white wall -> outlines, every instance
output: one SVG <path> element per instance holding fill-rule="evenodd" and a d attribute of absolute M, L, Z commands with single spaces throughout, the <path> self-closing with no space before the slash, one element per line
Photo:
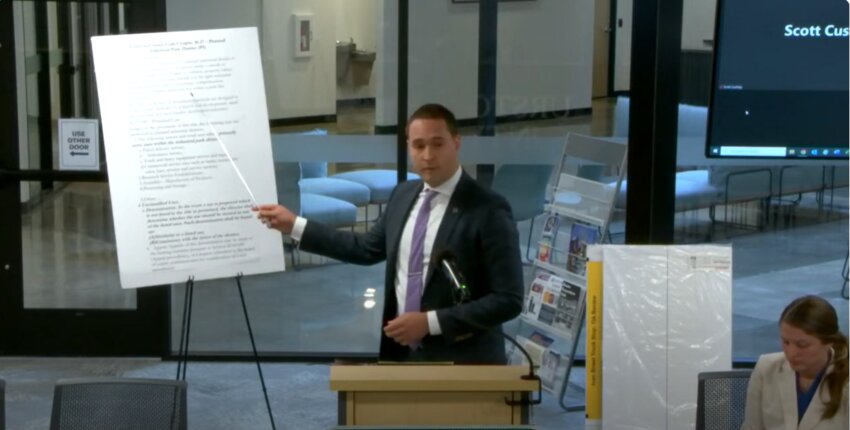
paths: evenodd
<path fill-rule="evenodd" d="M 375 98 L 375 72 L 368 85 L 354 85 L 350 72 L 343 81 L 337 83 L 335 41 L 353 38 L 359 49 L 375 52 L 377 48 L 378 10 L 381 0 L 250 0 L 246 1 L 218 0 L 167 0 L 167 21 L 169 31 L 250 26 L 257 26 L 260 30 L 264 75 L 270 120 L 336 114 L 336 100 L 367 98 Z M 312 57 L 294 58 L 294 13 L 312 13 L 313 45 L 314 53 Z"/>
<path fill-rule="evenodd" d="M 630 87 L 631 54 L 632 32 L 632 0 L 617 0 L 617 5 L 615 27 L 615 48 L 614 59 L 615 63 L 614 72 L 614 91 L 628 91 Z"/>
<path fill-rule="evenodd" d="M 393 0 L 255 0 L 235 2 L 229 0 L 167 0 L 169 30 L 245 26 L 255 25 L 261 28 L 266 90 L 270 119 L 335 114 L 337 99 L 376 97 L 376 125 L 395 124 L 396 108 L 397 2 Z M 591 91 L 593 0 L 538 0 L 500 3 L 497 85 L 497 115 L 502 115 L 589 108 Z M 477 116 L 478 4 L 459 4 L 441 0 L 410 2 L 410 109 L 428 101 L 438 101 L 453 109 L 461 119 Z M 353 37 L 359 49 L 376 50 L 377 56 L 370 85 L 355 87 L 349 81 L 337 86 L 335 41 Z M 293 57 L 292 13 L 313 13 L 314 55 L 305 59 Z"/>
<path fill-rule="evenodd" d="M 594 2 L 590 0 L 538 0 L 531 3 L 500 3 L 499 36 L 499 65 L 497 76 L 498 115 L 522 114 L 532 112 L 565 110 L 591 107 Z"/>
<path fill-rule="evenodd" d="M 166 0 L 166 18 L 168 31 L 175 31 L 260 26 L 261 16 L 261 0 L 241 0 L 237 2 L 230 0 Z"/>
<path fill-rule="evenodd" d="M 376 47 L 377 56 L 373 71 L 373 80 L 376 84 L 375 89 L 376 104 L 375 109 L 375 125 L 386 125 L 395 124 L 396 106 L 397 88 L 398 36 L 398 9 L 394 1 L 383 0 L 378 10 L 378 23 Z"/>
<path fill-rule="evenodd" d="M 702 40 L 710 40 L 714 38 L 714 31 L 716 8 L 716 0 L 683 0 L 682 39 L 681 43 L 682 49 L 691 50 L 706 50 L 710 48 L 704 44 Z M 615 72 L 614 87 L 615 91 L 628 91 L 630 87 L 629 83 L 631 46 L 632 12 L 632 0 L 617 0 L 617 19 L 623 19 L 624 24 L 622 28 L 617 28 L 615 54 Z"/>
<path fill-rule="evenodd" d="M 409 2 L 409 57 L 408 64 L 409 100 L 408 113 L 420 105 L 429 102 L 440 102 L 453 111 L 458 118 L 476 117 L 477 105 L 477 75 L 478 17 L 476 4 L 454 4 L 448 1 Z M 387 124 L 395 124 L 395 112 L 390 120 Z M 390 100 L 395 104 L 396 94 Z M 391 80 L 397 77 L 392 74 Z"/>
<path fill-rule="evenodd" d="M 381 0 L 335 0 L 335 39 L 342 41 L 353 39 L 356 44 L 357 49 L 377 53 L 378 23 L 379 8 L 381 4 Z M 337 100 L 343 100 L 367 98 L 375 98 L 376 69 L 374 67 L 368 85 L 356 85 L 352 79 L 353 73 L 349 70 L 343 80 L 337 82 Z"/>
<path fill-rule="evenodd" d="M 335 44 L 336 36 L 334 29 L 335 18 L 334 9 L 336 0 L 278 0 L 263 2 L 263 46 L 264 72 L 266 79 L 266 89 L 270 119 L 275 119 L 336 114 Z M 313 48 L 314 52 L 311 57 L 295 58 L 295 39 L 293 13 L 302 14 L 312 14 Z"/>
<path fill-rule="evenodd" d="M 593 0 L 537 0 L 532 2 L 500 3 L 498 31 L 497 115 L 504 115 L 583 108 L 589 108 L 591 85 Z M 410 3 L 409 70 L 409 111 L 425 102 L 434 101 L 444 104 L 455 112 L 459 118 L 474 118 L 477 113 L 478 4 L 456 4 L 446 1 L 418 1 Z M 396 107 L 397 9 L 395 1 L 385 0 L 380 12 L 381 25 L 379 29 L 376 100 L 376 125 L 395 125 Z"/>
<path fill-rule="evenodd" d="M 167 22 L 169 31 L 250 26 L 259 27 L 269 118 L 276 119 L 335 114 L 336 106 L 334 6 L 338 0 L 226 0 L 167 0 Z M 294 13 L 312 13 L 313 42 L 314 56 L 305 58 L 294 58 Z"/>
<path fill-rule="evenodd" d="M 711 48 L 702 42 L 705 40 L 713 40 L 714 36 L 714 32 L 716 8 L 716 0 L 684 0 L 683 7 L 682 40 L 682 49 L 687 50 L 707 50 Z"/>

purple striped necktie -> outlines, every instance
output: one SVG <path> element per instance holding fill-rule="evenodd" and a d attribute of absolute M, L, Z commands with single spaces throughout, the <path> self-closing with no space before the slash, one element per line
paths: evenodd
<path fill-rule="evenodd" d="M 416 216 L 413 232 L 408 264 L 406 297 L 404 311 L 407 312 L 416 312 L 420 311 L 421 298 L 423 289 L 424 244 L 431 207 L 431 201 L 438 193 L 428 188 L 425 192 L 425 196 Z"/>

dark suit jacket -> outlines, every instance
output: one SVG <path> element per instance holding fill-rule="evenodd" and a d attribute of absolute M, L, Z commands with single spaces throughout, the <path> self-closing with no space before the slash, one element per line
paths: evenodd
<path fill-rule="evenodd" d="M 442 332 L 440 336 L 427 335 L 422 342 L 422 348 L 412 355 L 409 348 L 398 344 L 381 333 L 380 359 L 394 361 L 411 360 L 503 364 L 506 360 L 501 324 L 517 316 L 522 309 L 523 277 L 516 225 L 509 205 L 503 197 L 481 186 L 464 172 L 452 196 L 434 241 L 432 256 L 443 250 L 449 250 L 456 256 L 459 269 L 467 279 L 472 299 L 464 304 L 455 304 L 454 288 L 435 264 L 429 264 L 421 305 L 423 311 L 436 310 Z M 396 267 L 400 238 L 410 212 L 423 186 L 422 180 L 403 182 L 393 192 L 381 217 L 367 233 L 355 233 L 333 229 L 315 222 L 308 222 L 301 239 L 300 249 L 356 264 L 373 264 L 386 260 L 385 293 L 383 325 L 398 315 L 398 306 L 395 293 Z"/>

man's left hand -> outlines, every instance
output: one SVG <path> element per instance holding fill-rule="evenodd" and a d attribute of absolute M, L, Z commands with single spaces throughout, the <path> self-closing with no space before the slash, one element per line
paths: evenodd
<path fill-rule="evenodd" d="M 385 334 L 401 345 L 408 346 L 419 341 L 426 336 L 429 332 L 428 322 L 426 313 L 422 312 L 407 312 L 388 322 L 384 329 Z"/>

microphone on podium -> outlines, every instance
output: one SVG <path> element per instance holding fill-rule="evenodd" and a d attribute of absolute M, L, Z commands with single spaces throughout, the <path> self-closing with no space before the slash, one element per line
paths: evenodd
<path fill-rule="evenodd" d="M 455 258 L 451 251 L 445 250 L 438 255 L 438 261 L 444 274 L 451 282 L 454 288 L 454 292 L 453 296 L 455 305 L 463 303 L 470 299 L 470 293 L 468 287 L 462 274 L 457 267 Z"/>
<path fill-rule="evenodd" d="M 457 265 L 457 259 L 451 250 L 445 249 L 438 253 L 435 261 L 439 266 L 454 288 L 454 302 L 455 306 L 460 305 L 471 299 L 471 294 L 463 276 Z M 502 336 L 516 347 L 525 356 L 529 366 L 528 374 L 521 376 L 525 380 L 534 380 L 538 381 L 538 398 L 525 401 L 516 401 L 505 399 L 506 403 L 513 405 L 540 404 L 542 401 L 542 387 L 540 379 L 535 373 L 534 368 L 534 363 L 528 351 L 517 341 L 511 336 L 503 332 L 499 332 Z M 467 319 L 461 311 L 458 318 L 463 322 L 478 329 L 488 331 L 492 329 L 489 327 L 485 327 L 478 323 Z"/>

